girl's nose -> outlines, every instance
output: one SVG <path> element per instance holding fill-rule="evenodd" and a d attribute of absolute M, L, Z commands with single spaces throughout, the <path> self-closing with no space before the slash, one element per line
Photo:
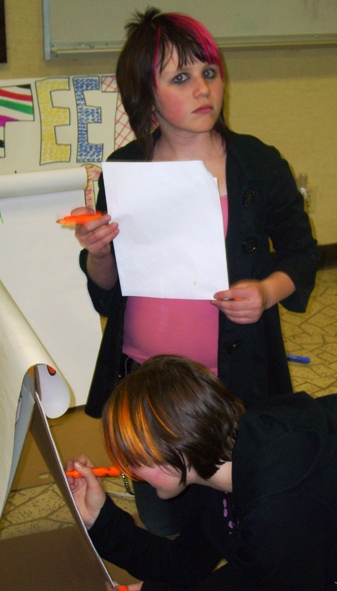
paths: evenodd
<path fill-rule="evenodd" d="M 204 96 L 208 96 L 209 92 L 209 87 L 207 81 L 202 77 L 198 79 L 195 86 L 195 90 L 194 92 L 196 96 L 202 95 Z"/>

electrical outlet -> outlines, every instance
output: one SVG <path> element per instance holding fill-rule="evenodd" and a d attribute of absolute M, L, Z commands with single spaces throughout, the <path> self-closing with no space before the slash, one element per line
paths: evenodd
<path fill-rule="evenodd" d="M 316 184 L 314 184 L 308 183 L 305 199 L 306 203 L 306 208 L 308 213 L 312 213 L 314 212 L 316 208 L 317 200 L 318 188 Z"/>

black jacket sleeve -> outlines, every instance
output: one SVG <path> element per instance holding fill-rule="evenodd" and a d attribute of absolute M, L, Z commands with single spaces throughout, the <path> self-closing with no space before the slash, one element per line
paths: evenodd
<path fill-rule="evenodd" d="M 131 516 L 119 508 L 108 497 L 95 523 L 89 531 L 90 536 L 99 555 L 103 558 L 126 570 L 135 577 L 148 582 L 144 588 L 155 589 L 157 584 L 159 589 L 186 589 L 191 587 L 206 576 L 211 573 L 221 558 L 220 554 L 206 534 L 202 526 L 203 518 L 201 508 L 195 515 L 191 515 L 188 525 L 178 538 L 171 540 L 153 535 L 146 530 L 135 525 Z"/>
<path fill-rule="evenodd" d="M 89 534 L 98 552 L 103 558 L 116 564 L 144 582 L 142 591 L 285 591 L 320 591 L 325 578 L 326 562 L 326 547 L 324 542 L 327 526 L 331 518 L 323 505 L 317 504 L 317 498 L 301 494 L 278 495 L 252 508 L 245 519 L 244 526 L 232 533 L 227 565 L 215 568 L 221 557 L 203 526 L 206 515 L 195 514 L 179 537 L 173 540 L 158 537 L 135 525 L 131 516 L 114 505 L 109 497 Z"/>
<path fill-rule="evenodd" d="M 113 303 L 116 290 L 120 289 L 119 280 L 117 283 L 111 290 L 106 290 L 100 287 L 91 280 L 87 272 L 87 263 L 88 251 L 84 248 L 80 253 L 79 261 L 81 270 L 84 272 L 87 278 L 87 288 L 95 310 L 102 316 L 108 317 L 111 306 Z M 107 210 L 103 174 L 101 173 L 98 181 L 99 189 L 96 207 L 98 211 L 106 212 Z M 113 245 L 111 242 L 111 249 L 113 253 Z"/>
<path fill-rule="evenodd" d="M 319 253 L 316 241 L 313 237 L 309 218 L 304 209 L 303 197 L 298 190 L 289 165 L 276 148 L 269 146 L 252 136 L 232 133 L 228 148 L 227 165 L 227 179 L 229 214 L 230 221 L 226 240 L 229 274 L 231 284 L 243 278 L 263 279 L 274 271 L 283 271 L 294 281 L 296 292 L 281 302 L 286 308 L 296 312 L 304 312 L 311 292 L 314 286 L 316 273 L 319 266 Z M 273 244 L 274 256 L 271 260 L 269 242 Z M 251 242 L 252 251 L 247 251 L 245 242 Z"/>
<path fill-rule="evenodd" d="M 87 278 L 87 283 L 88 291 L 95 309 L 102 316 L 108 317 L 111 309 L 114 304 L 115 297 L 117 291 L 117 298 L 120 294 L 120 285 L 118 280 L 115 287 L 110 290 L 104 290 L 95 284 L 88 275 L 86 265 L 88 253 L 84 248 L 80 253 L 80 266 Z M 144 161 L 144 155 L 138 146 L 135 140 L 125 146 L 116 150 L 109 156 L 108 161 L 118 160 L 119 161 Z M 103 173 L 101 173 L 98 182 L 98 193 L 96 209 L 105 213 L 107 209 L 106 197 L 104 184 Z M 113 242 L 110 249 L 114 252 Z"/>
<path fill-rule="evenodd" d="M 273 245 L 275 252 L 274 266 L 273 271 L 282 271 L 288 275 L 295 284 L 296 292 L 281 302 L 284 307 L 294 312 L 304 312 L 306 308 L 310 295 L 315 284 L 316 273 L 319 267 L 320 259 L 316 241 L 313 237 L 309 219 L 303 207 L 303 197 L 299 192 L 288 164 L 285 160 L 280 158 L 280 164 L 269 190 L 269 197 L 266 212 L 266 228 Z"/>

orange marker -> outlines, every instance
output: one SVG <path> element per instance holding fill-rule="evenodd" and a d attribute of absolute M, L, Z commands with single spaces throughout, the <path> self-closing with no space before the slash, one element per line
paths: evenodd
<path fill-rule="evenodd" d="M 64 225 L 82 225 L 92 220 L 98 219 L 102 217 L 102 212 L 95 212 L 97 213 L 89 214 L 82 214 L 78 215 L 66 216 L 64 218 L 60 219 L 57 220 L 57 223 Z"/>
<path fill-rule="evenodd" d="M 119 476 L 121 472 L 120 469 L 114 466 L 109 466 L 111 467 L 104 467 L 92 468 L 93 473 L 98 477 L 111 476 Z M 75 478 L 83 478 L 83 476 L 76 470 L 71 470 L 64 473 L 68 476 L 71 476 Z"/>

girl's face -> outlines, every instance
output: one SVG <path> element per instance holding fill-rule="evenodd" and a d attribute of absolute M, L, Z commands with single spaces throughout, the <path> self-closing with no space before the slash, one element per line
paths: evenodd
<path fill-rule="evenodd" d="M 178 57 L 177 52 L 174 48 L 171 56 L 161 73 L 157 72 L 156 80 L 157 86 L 155 90 L 155 114 L 163 134 L 173 131 L 199 133 L 208 132 L 212 130 L 220 114 L 223 102 L 224 87 L 218 66 L 196 60 L 178 69 Z"/>
<path fill-rule="evenodd" d="M 158 497 L 162 499 L 170 499 L 180 494 L 185 489 L 187 485 L 182 484 L 180 481 L 181 478 L 179 473 L 169 466 L 154 466 L 150 467 L 142 465 L 136 468 L 132 468 L 132 473 L 138 478 L 147 482 L 156 489 Z"/>

